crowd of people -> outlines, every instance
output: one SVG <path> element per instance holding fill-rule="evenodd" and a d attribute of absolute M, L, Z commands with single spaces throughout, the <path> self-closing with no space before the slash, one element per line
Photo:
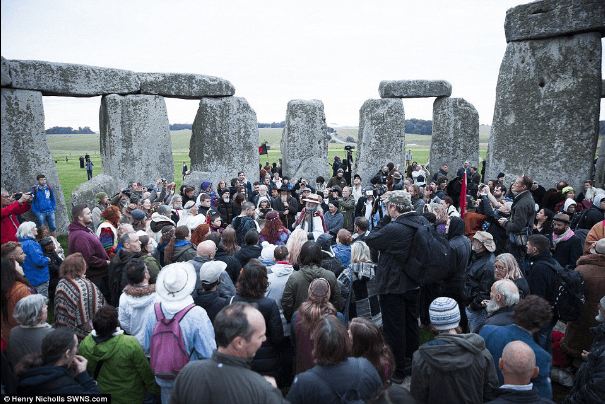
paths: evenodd
<path fill-rule="evenodd" d="M 331 179 L 282 177 L 280 163 L 261 165 L 258 180 L 249 181 L 241 171 L 232 179 L 178 187 L 161 179 L 147 186 L 133 182 L 114 196 L 98 190 L 94 206 L 73 206 L 66 252 L 56 239 L 54 191 L 41 173 L 31 191 L 14 196 L 2 188 L 2 390 L 9 394 L 111 394 L 114 403 L 191 403 L 203 397 L 204 402 L 305 403 L 330 402 L 473 403 L 552 402 L 554 381 L 571 389 L 564 403 L 598 403 L 605 395 L 605 192 L 588 179 L 578 193 L 563 180 L 548 190 L 525 175 L 506 185 L 502 174 L 487 180 L 466 161 L 449 180 L 447 164 L 434 174 L 410 159 L 404 172 L 387 163 L 371 178 L 351 177 L 347 165 L 335 157 Z M 563 339 L 553 342 L 553 330 L 559 319 L 554 307 L 558 286 L 556 267 L 582 273 L 586 304 L 576 321 L 568 321 Z M 433 283 L 420 283 L 408 270 L 419 260 L 418 249 L 431 250 L 418 236 L 423 228 L 449 249 L 446 268 Z M 432 330 L 436 337 L 420 345 L 420 329 Z M 19 218 L 31 208 L 36 223 Z M 54 324 L 47 324 L 48 304 L 53 306 Z M 409 392 L 400 385 L 411 375 Z M 190 174 L 183 161 L 183 179 Z"/>

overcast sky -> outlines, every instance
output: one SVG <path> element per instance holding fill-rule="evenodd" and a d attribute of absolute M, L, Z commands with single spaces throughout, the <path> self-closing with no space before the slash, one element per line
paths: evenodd
<path fill-rule="evenodd" d="M 336 126 L 358 126 L 359 109 L 365 100 L 378 97 L 379 81 L 402 79 L 441 79 L 449 81 L 453 88 L 452 97 L 464 98 L 476 107 L 482 124 L 491 124 L 498 72 L 506 46 L 503 26 L 506 9 L 528 1 L 510 0 L 343 1 L 333 0 L 278 1 L 202 0 L 107 0 L 99 1 L 77 0 L 1 0 L 1 47 L 4 58 L 83 64 L 145 72 L 177 72 L 213 75 L 227 79 L 236 87 L 236 96 L 245 97 L 256 112 L 259 123 L 285 120 L 287 102 L 292 99 L 318 99 L 323 101 L 328 125 Z M 78 98 L 44 97 L 46 126 L 88 126 L 97 131 L 100 98 Z M 166 99 L 170 123 L 193 123 L 197 109 L 198 101 Z M 433 98 L 425 99 L 403 99 L 406 118 L 432 119 Z"/>

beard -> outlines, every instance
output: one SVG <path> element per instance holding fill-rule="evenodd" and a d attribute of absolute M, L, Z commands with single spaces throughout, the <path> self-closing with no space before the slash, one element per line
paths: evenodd
<path fill-rule="evenodd" d="M 306 212 L 311 213 L 315 213 L 317 211 L 318 207 L 317 205 L 313 207 L 311 207 L 307 206 L 306 208 Z"/>
<path fill-rule="evenodd" d="M 491 314 L 496 311 L 500 308 L 496 302 L 492 300 L 491 300 L 487 303 L 486 310 L 488 314 Z"/>

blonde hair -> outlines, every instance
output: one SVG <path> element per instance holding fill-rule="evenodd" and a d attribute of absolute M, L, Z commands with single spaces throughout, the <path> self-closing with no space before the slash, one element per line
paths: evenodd
<path fill-rule="evenodd" d="M 370 250 L 366 243 L 362 241 L 356 241 L 351 246 L 351 263 L 367 262 L 371 262 Z"/>
<path fill-rule="evenodd" d="M 288 261 L 294 265 L 298 265 L 300 252 L 303 244 L 308 241 L 308 237 L 307 232 L 301 229 L 295 229 L 290 236 L 287 241 L 286 246 L 289 252 L 289 257 Z"/>
<path fill-rule="evenodd" d="M 494 262 L 499 261 L 505 265 L 506 269 L 506 274 L 504 279 L 514 280 L 519 279 L 523 277 L 517 262 L 513 255 L 509 253 L 503 253 L 496 257 Z"/>

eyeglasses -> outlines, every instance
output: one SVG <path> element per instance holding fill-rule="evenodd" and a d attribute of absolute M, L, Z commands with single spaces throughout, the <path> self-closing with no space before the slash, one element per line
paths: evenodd
<path fill-rule="evenodd" d="M 500 270 L 505 271 L 506 269 L 506 267 L 505 266 L 495 265 L 492 267 L 496 270 Z"/>

